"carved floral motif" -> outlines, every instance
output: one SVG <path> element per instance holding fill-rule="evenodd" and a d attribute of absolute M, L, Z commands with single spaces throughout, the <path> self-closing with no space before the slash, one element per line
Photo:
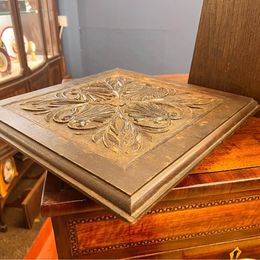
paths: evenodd
<path fill-rule="evenodd" d="M 188 114 L 192 114 L 192 110 L 204 108 L 215 100 L 209 96 L 200 94 L 196 94 L 186 91 L 180 92 L 174 89 L 159 87 L 144 81 L 140 81 L 130 78 L 117 76 L 79 84 L 60 92 L 56 93 L 53 97 L 49 98 L 43 97 L 27 101 L 21 104 L 22 109 L 33 112 L 38 115 L 44 114 L 47 122 L 51 120 L 57 123 L 66 124 L 70 129 L 77 130 L 75 134 L 92 134 L 92 141 L 95 143 L 102 143 L 107 148 L 116 152 L 125 153 L 132 153 L 137 151 L 141 148 L 144 136 L 163 133 L 169 131 L 170 127 L 174 125 L 174 121 L 183 119 Z"/>

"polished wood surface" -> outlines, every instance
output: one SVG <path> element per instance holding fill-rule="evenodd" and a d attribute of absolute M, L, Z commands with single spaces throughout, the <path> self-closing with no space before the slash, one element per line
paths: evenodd
<path fill-rule="evenodd" d="M 248 168 L 249 169 L 260 165 L 260 118 L 253 117 L 246 122 L 241 128 L 237 130 L 235 134 L 226 140 L 221 144 L 221 149 L 217 149 L 211 153 L 211 156 L 204 159 L 202 163 L 196 167 L 193 173 L 223 171 Z M 243 159 L 246 158 L 246 161 Z"/>
<path fill-rule="evenodd" d="M 124 222 L 119 219 L 113 219 L 111 215 L 104 214 L 88 217 L 84 213 L 78 216 L 74 224 L 72 219 L 67 221 L 77 233 L 76 236 L 78 240 L 78 250 L 85 250 L 86 253 L 94 252 L 96 247 L 104 250 L 110 246 L 121 245 L 121 247 L 128 247 L 129 243 L 133 242 L 133 247 L 138 245 L 138 241 L 142 246 L 146 242 L 149 244 L 155 243 L 159 243 L 159 239 L 172 241 L 198 234 L 205 235 L 216 230 L 222 231 L 231 229 L 235 226 L 241 226 L 246 227 L 248 224 L 247 217 L 252 218 L 250 225 L 259 227 L 260 220 L 260 216 L 256 209 L 260 207 L 260 201 L 253 201 L 246 204 L 246 211 L 245 204 L 239 203 L 235 208 L 225 204 L 214 207 L 202 207 L 195 210 L 169 210 L 173 205 L 169 203 L 163 207 L 160 207 L 158 212 L 156 212 L 157 206 L 153 210 L 141 218 L 139 221 L 132 225 Z M 225 222 L 221 221 L 223 217 L 223 212 L 225 212 Z M 97 220 L 104 217 L 102 222 Z M 160 215 L 160 210 L 162 210 Z"/>
<path fill-rule="evenodd" d="M 259 162 L 260 140 L 260 119 L 252 117 L 232 136 L 225 141 L 200 163 L 198 167 L 164 198 L 147 214 L 134 224 L 128 225 L 100 206 L 52 175 L 48 175 L 42 203 L 42 213 L 47 216 L 52 216 L 54 230 L 58 253 L 61 258 L 175 258 L 179 259 L 198 258 L 229 258 L 229 254 L 238 245 L 243 252 L 242 257 L 259 257 L 260 244 L 259 240 L 260 224 L 259 214 L 260 200 L 260 167 Z"/>
<path fill-rule="evenodd" d="M 252 237 L 249 239 L 244 240 L 242 239 L 236 239 L 231 244 L 229 241 L 216 244 L 210 244 L 205 246 L 197 247 L 192 247 L 188 249 L 184 250 L 178 250 L 166 251 L 153 254 L 142 255 L 142 259 L 182 259 L 229 259 L 229 252 L 231 252 L 238 247 L 243 250 L 241 256 L 242 258 L 245 254 L 250 255 L 250 252 L 260 255 L 260 246 L 258 250 L 257 248 L 260 243 L 260 236 L 256 237 Z M 49 217 L 44 224 L 39 234 L 29 250 L 27 254 L 23 259 L 58 259 L 55 241 L 52 224 Z"/>
<path fill-rule="evenodd" d="M 256 0 L 205 0 L 203 6 L 193 59 L 189 79 L 189 83 L 217 89 L 238 94 L 252 97 L 260 102 L 260 44 L 260 1 Z"/>

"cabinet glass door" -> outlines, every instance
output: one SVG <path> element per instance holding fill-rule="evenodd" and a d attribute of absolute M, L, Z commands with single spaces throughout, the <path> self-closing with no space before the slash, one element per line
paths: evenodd
<path fill-rule="evenodd" d="M 5 1 L 1 0 L 0 3 L 0 84 L 5 81 L 9 80 L 14 77 L 20 75 L 21 71 L 20 59 L 17 48 L 17 42 L 15 34 L 15 30 L 13 26 L 10 5 L 10 1 L 5 0 Z"/>
<path fill-rule="evenodd" d="M 38 67 L 45 62 L 46 58 L 45 56 L 42 32 L 40 17 L 39 5 L 37 0 L 20 0 L 18 1 L 20 13 L 22 25 L 24 43 L 25 45 L 25 50 L 27 58 L 27 64 L 32 70 Z"/>
<path fill-rule="evenodd" d="M 54 4 L 52 0 L 41 0 L 42 9 L 44 25 L 45 34 L 46 38 L 47 50 L 48 59 L 54 56 L 59 55 L 58 45 L 57 32 L 55 17 L 55 15 Z"/>

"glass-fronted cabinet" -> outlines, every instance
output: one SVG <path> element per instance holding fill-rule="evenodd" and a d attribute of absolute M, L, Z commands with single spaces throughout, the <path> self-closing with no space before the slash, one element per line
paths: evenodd
<path fill-rule="evenodd" d="M 0 5 L 0 60 L 0 81 L 8 80 L 19 75 L 21 73 L 20 58 L 17 52 L 17 39 L 14 32 L 14 28 L 9 2 L 0 0 Z"/>
<path fill-rule="evenodd" d="M 62 80 L 63 68 L 63 60 L 60 49 L 60 43 L 58 35 L 57 8 L 55 0 L 0 0 L 0 99 L 17 94 L 24 93 L 29 91 L 58 83 Z"/>
<path fill-rule="evenodd" d="M 40 11 L 39 4 L 37 0 L 29 0 L 25 1 L 19 1 L 19 10 L 21 21 L 23 34 L 23 38 L 26 55 L 27 63 L 30 69 L 36 68 L 40 65 L 45 61 L 44 45 L 42 32 L 41 27 Z"/>

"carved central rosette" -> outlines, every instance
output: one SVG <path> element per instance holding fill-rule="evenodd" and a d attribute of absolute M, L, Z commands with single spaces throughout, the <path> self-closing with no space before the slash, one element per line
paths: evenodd
<path fill-rule="evenodd" d="M 91 134 L 93 143 L 101 143 L 110 150 L 121 153 L 133 153 L 137 151 L 142 147 L 143 137 L 169 131 L 170 127 L 174 125 L 174 121 L 183 119 L 184 115 L 191 114 L 193 109 L 203 109 L 203 107 L 211 103 L 213 99 L 209 98 L 205 95 L 195 95 L 189 92 L 184 91 L 179 93 L 175 90 L 156 86 L 152 84 L 135 80 L 130 78 L 116 77 L 110 77 L 106 79 L 77 84 L 73 87 L 57 93 L 52 97 L 47 99 L 41 98 L 30 100 L 21 104 L 22 109 L 34 112 L 34 114 L 44 114 L 47 122 L 53 121 L 61 124 L 65 124 L 71 129 L 76 130 L 74 134 Z"/>

